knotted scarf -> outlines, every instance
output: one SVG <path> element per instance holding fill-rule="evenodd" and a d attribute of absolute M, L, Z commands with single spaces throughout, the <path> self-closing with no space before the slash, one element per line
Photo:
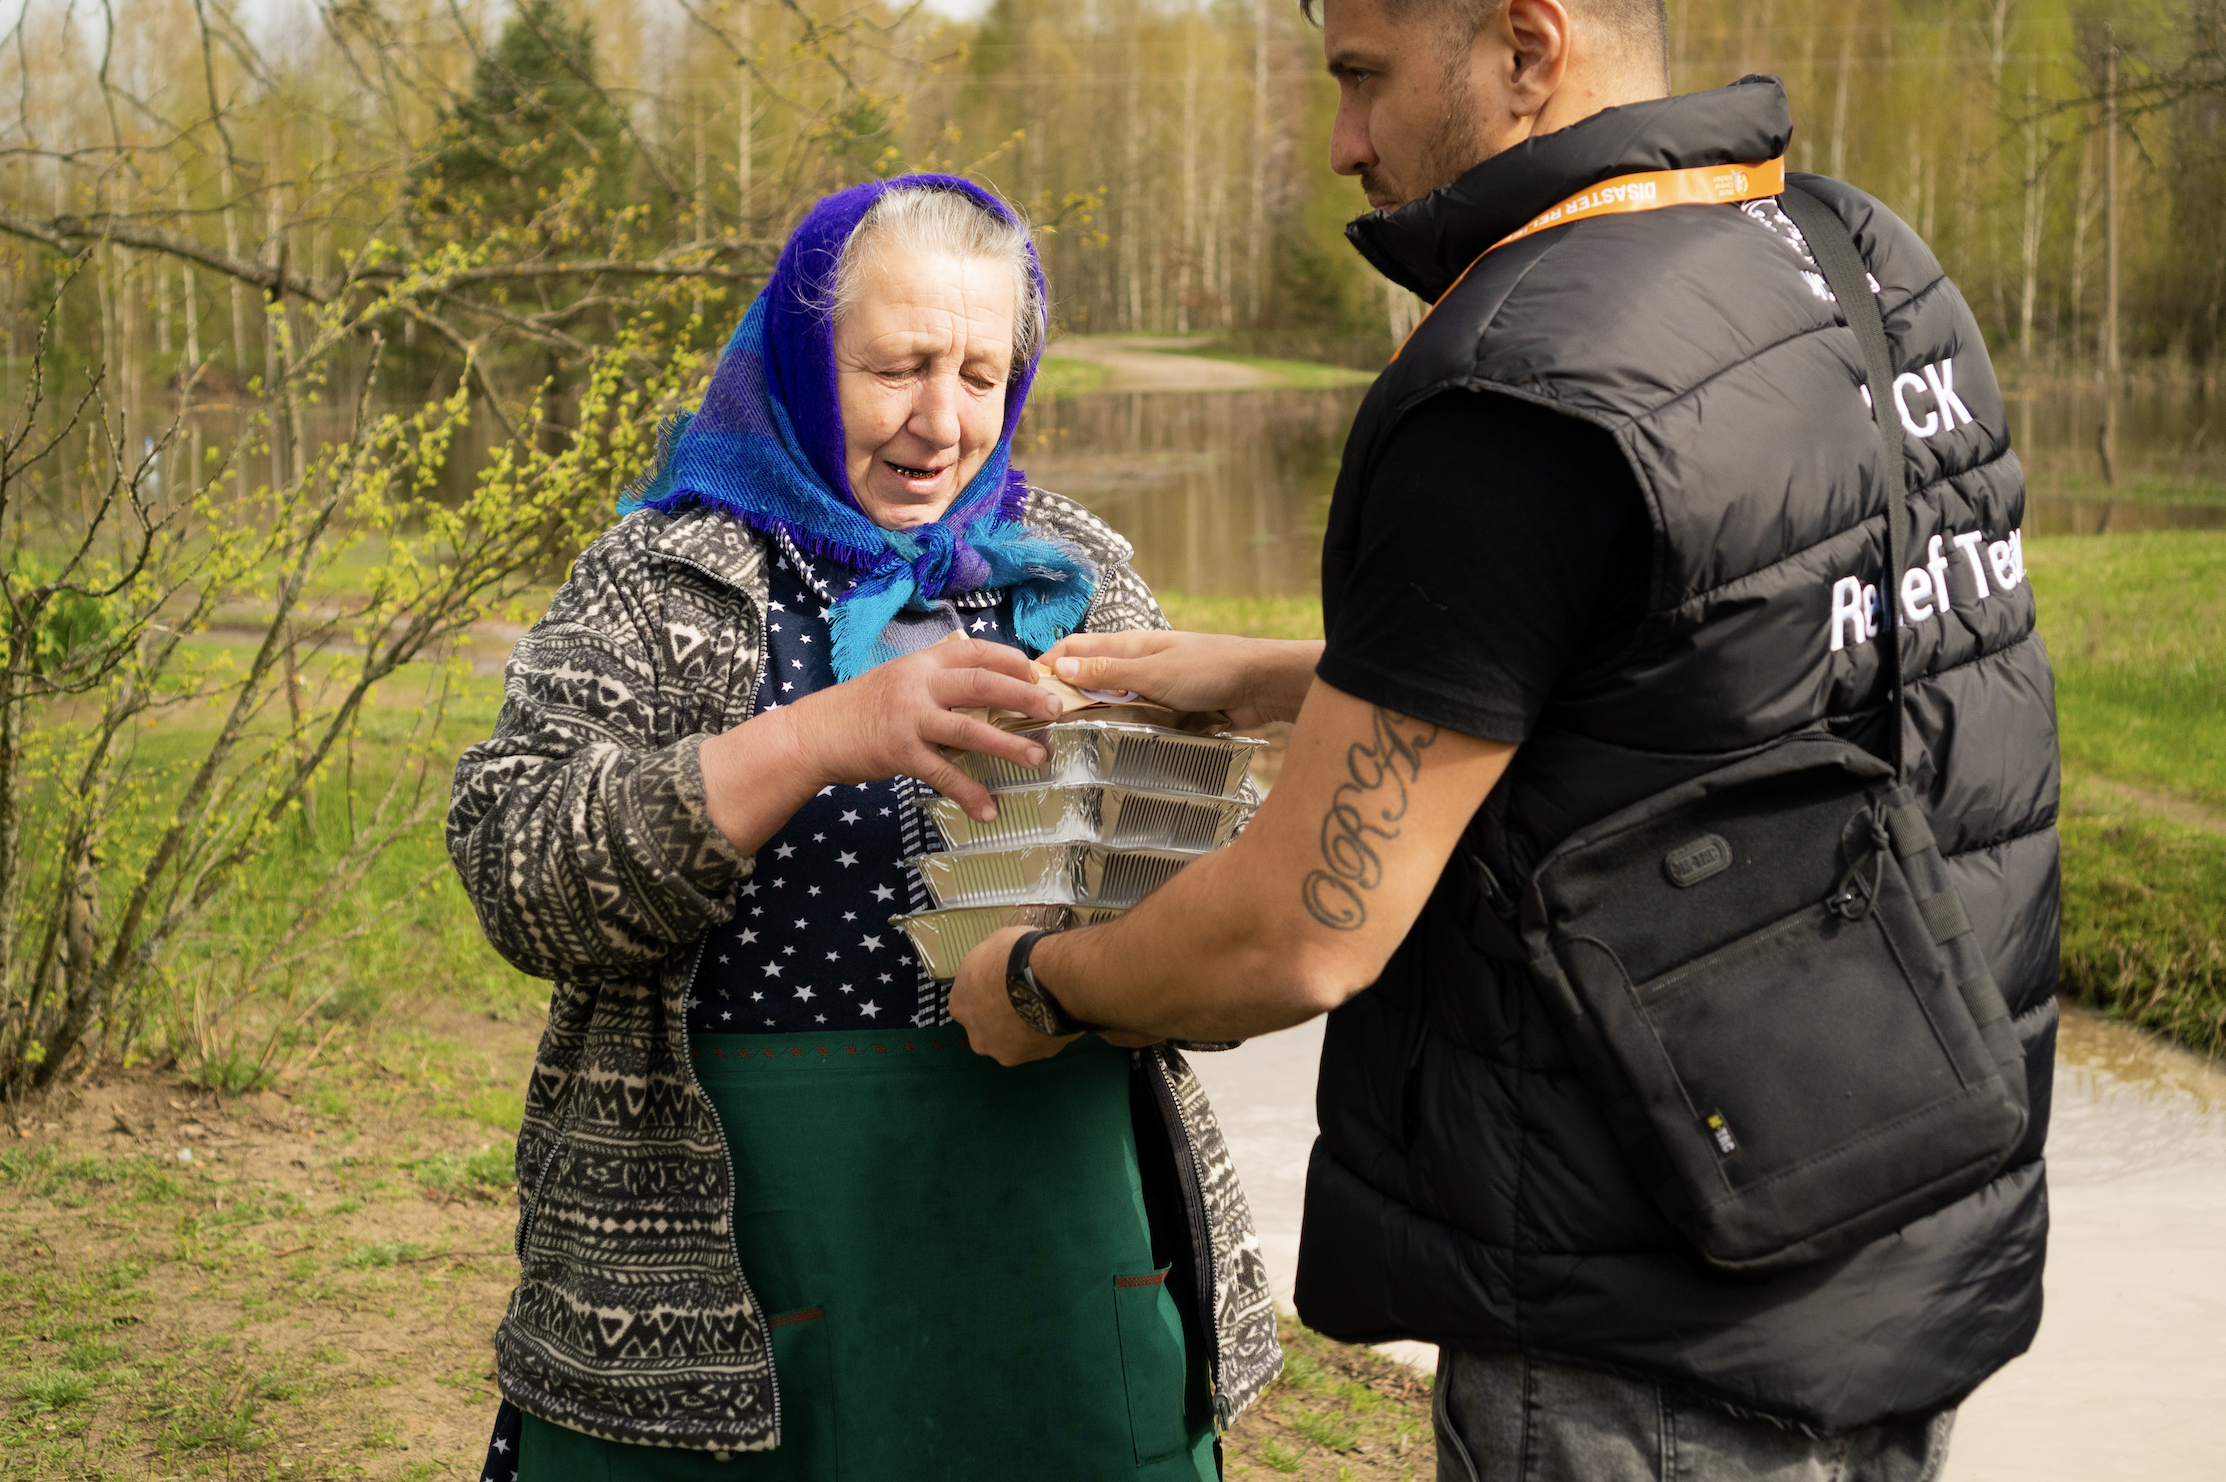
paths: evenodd
<path fill-rule="evenodd" d="M 785 533 L 802 551 L 836 560 L 860 574 L 830 612 L 835 675 L 846 681 L 899 654 L 883 634 L 900 611 L 926 611 L 937 599 L 993 587 L 1011 593 L 1015 636 L 1039 653 L 1079 626 L 1094 588 L 1097 571 L 1071 546 L 1032 533 L 1019 521 L 1027 490 L 1023 474 L 1010 466 L 1010 447 L 1036 367 L 1015 364 L 1008 379 L 1002 432 L 991 455 L 938 521 L 908 530 L 883 529 L 866 515 L 849 488 L 834 358 L 831 289 L 844 246 L 873 202 L 890 189 L 924 187 L 956 191 L 1007 220 L 1015 219 L 999 200 L 957 176 L 915 175 L 848 188 L 818 202 L 787 242 L 768 281 L 725 348 L 698 411 L 668 421 L 659 465 L 620 501 L 621 515 L 643 506 L 670 512 L 696 503 L 724 508 L 756 531 Z M 1031 248 L 1030 269 L 1041 292 L 1041 273 Z"/>

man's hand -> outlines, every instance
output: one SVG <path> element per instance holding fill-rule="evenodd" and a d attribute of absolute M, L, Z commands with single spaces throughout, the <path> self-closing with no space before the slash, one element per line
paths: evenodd
<path fill-rule="evenodd" d="M 1374 982 L 1423 909 L 1466 826 L 1515 753 L 1514 745 L 1465 735 L 1375 706 L 1316 680 L 1294 731 L 1281 778 L 1246 830 L 1229 847 L 1197 860 L 1120 920 L 1045 937 L 1031 959 L 1038 977 L 1074 1018 L 1135 1034 L 1204 1041 L 1243 1039 L 1294 1025 L 1335 1007 Z M 979 1047 L 1001 1059 L 1027 1058 L 1026 1031 L 1005 1001 L 1003 977 L 1014 934 L 1005 932 L 975 950 L 962 965 L 953 1013 L 985 1032 Z"/>
<path fill-rule="evenodd" d="M 1323 646 L 1319 641 L 1260 640 L 1218 635 L 1156 631 L 1070 635 L 1043 656 L 1060 678 L 1085 690 L 1129 690 L 1144 698 L 1183 711 L 1225 710 L 1239 730 L 1295 718 L 1304 700 Z"/>
<path fill-rule="evenodd" d="M 950 1000 L 952 1018 L 968 1030 L 970 1047 L 1008 1067 L 1054 1056 L 1080 1035 L 1057 1037 L 1044 1036 L 1021 1020 L 1013 1008 L 1003 975 L 1014 944 L 1030 927 L 1013 927 L 999 931 L 969 954 L 953 987 Z M 1161 1035 L 1107 1029 L 1100 1037 L 1117 1047 L 1135 1049 L 1161 1042 Z"/>
<path fill-rule="evenodd" d="M 1016 942 L 1030 929 L 1018 926 L 998 931 L 968 955 L 952 988 L 950 1003 L 952 1018 L 967 1030 L 971 1048 L 1007 1067 L 1052 1057 L 1079 1036 L 1051 1037 L 1042 1034 L 1019 1018 L 1005 986 L 1005 970 Z"/>

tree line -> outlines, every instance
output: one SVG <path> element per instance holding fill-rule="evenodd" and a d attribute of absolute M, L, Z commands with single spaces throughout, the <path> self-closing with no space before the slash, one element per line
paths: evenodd
<path fill-rule="evenodd" d="M 1038 221 L 1062 325 L 1075 330 L 1202 333 L 1365 364 L 1381 359 L 1415 307 L 1369 275 L 1339 236 L 1361 198 L 1324 163 L 1335 90 L 1321 73 L 1317 35 L 1285 0 L 998 0 L 970 26 L 873 0 L 478 0 L 310 0 L 248 16 L 231 0 L 26 0 L 1 52 L 0 205 L 8 268 L 0 287 L 0 335 L 15 366 L 62 265 L 83 256 L 90 293 L 58 322 L 56 349 L 110 365 L 134 406 L 199 356 L 228 389 L 280 373 L 268 320 L 382 270 L 365 256 L 447 245 L 477 256 L 478 279 L 396 306 L 404 351 L 427 377 L 467 355 L 504 410 L 609 328 L 610 284 L 572 262 L 655 261 L 727 290 L 699 337 L 710 346 L 788 226 L 816 194 L 856 179 L 921 167 L 968 171 L 1008 192 Z M 1847 178 L 1877 194 L 1933 241 L 2000 351 L 2054 366 L 2103 356 L 2113 214 L 2122 353 L 2209 361 L 2226 293 L 2226 9 L 2220 0 L 1857 0 L 1691 1 L 1672 6 L 1673 77 L 1682 90 L 1770 71 L 1786 79 L 1797 119 L 1792 164 Z"/>
<path fill-rule="evenodd" d="M 0 36 L 0 1091 L 46 1083 L 90 1054 L 127 1053 L 161 992 L 196 1025 L 217 1021 L 269 982 L 286 984 L 254 1076 L 316 1006 L 295 1003 L 305 964 L 384 919 L 348 906 L 390 846 L 437 821 L 445 756 L 431 735 L 473 627 L 529 598 L 609 516 L 613 494 L 648 467 L 660 418 L 688 403 L 791 224 L 823 192 L 915 168 L 964 172 L 1006 191 L 1036 222 L 1062 329 L 1211 336 L 1236 348 L 1380 365 L 1421 306 L 1372 277 L 1340 238 L 1361 197 L 1324 168 L 1335 90 L 1321 73 L 1318 37 L 1286 0 L 998 0 L 974 23 L 876 0 L 25 0 Z M 1864 185 L 1932 239 L 2003 359 L 2043 373 L 2135 360 L 2206 367 L 2217 350 L 2226 280 L 2226 0 L 1689 1 L 1672 7 L 1674 80 L 1688 89 L 1768 70 L 1786 78 L 1797 124 L 1791 163 Z M 364 739 L 375 692 L 410 675 L 427 686 L 406 738 Z M 254 889 L 270 891 L 268 931 L 210 932 L 211 916 Z M 287 847 L 299 858 L 258 887 L 254 870 Z"/>

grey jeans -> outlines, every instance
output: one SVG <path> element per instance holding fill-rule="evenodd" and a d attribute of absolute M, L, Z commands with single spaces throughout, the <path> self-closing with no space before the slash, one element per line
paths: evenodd
<path fill-rule="evenodd" d="M 1944 1465 L 1955 1411 L 1891 1419 L 1874 1426 L 1822 1439 L 1761 1421 L 1738 1417 L 1667 1386 L 1514 1354 L 1476 1354 L 1444 1350 L 1433 1396 L 1439 1482 L 1822 1482 L 1934 1482 Z"/>

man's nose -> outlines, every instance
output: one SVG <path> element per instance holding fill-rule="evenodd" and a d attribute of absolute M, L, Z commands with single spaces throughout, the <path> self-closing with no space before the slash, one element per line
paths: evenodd
<path fill-rule="evenodd" d="M 1335 174 L 1357 176 L 1377 163 L 1376 155 L 1370 143 L 1366 108 L 1347 96 L 1340 99 L 1335 117 L 1330 143 L 1330 163 Z"/>

